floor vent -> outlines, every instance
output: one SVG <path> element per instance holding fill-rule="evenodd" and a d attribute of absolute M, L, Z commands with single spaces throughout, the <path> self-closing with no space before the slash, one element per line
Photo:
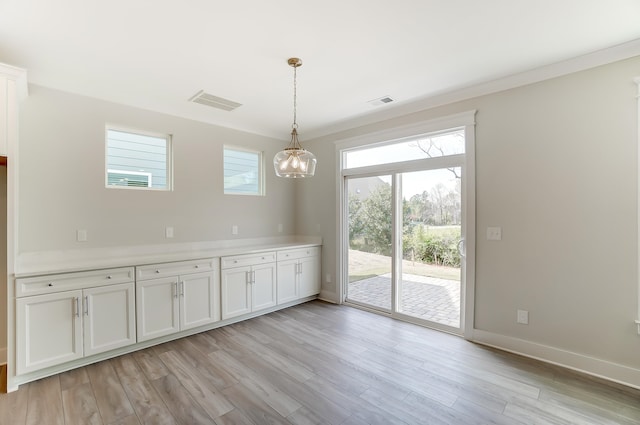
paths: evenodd
<path fill-rule="evenodd" d="M 226 99 L 209 94 L 201 90 L 189 99 L 190 102 L 198 103 L 207 106 L 227 111 L 231 111 L 243 105 L 239 103 Z"/>

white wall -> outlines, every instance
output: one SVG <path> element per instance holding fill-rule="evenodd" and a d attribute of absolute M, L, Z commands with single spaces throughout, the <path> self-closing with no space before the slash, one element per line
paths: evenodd
<path fill-rule="evenodd" d="M 205 241 L 289 235 L 295 235 L 294 182 L 275 177 L 270 160 L 287 142 L 165 115 L 31 85 L 29 98 L 21 104 L 20 116 L 19 171 L 19 253 L 85 248 Z M 170 192 L 112 189 L 105 188 L 105 123 L 156 132 L 173 134 L 174 168 L 174 190 Z M 223 195 L 222 148 L 223 144 L 230 144 L 264 151 L 266 166 L 266 197 Z M 87 229 L 88 242 L 76 242 L 76 229 Z M 164 226 L 174 226 L 174 239 L 164 239 Z M 234 224 L 239 226 L 239 236 L 231 235 L 231 228 Z M 278 223 L 283 223 L 283 233 L 277 233 Z M 211 113 L 227 113 L 213 109 Z"/>
<path fill-rule="evenodd" d="M 636 374 L 627 381 L 611 372 L 610 378 L 640 386 L 640 338 L 636 331 L 638 278 L 637 225 L 637 87 L 632 80 L 640 74 L 640 56 L 631 59 L 541 82 L 432 109 L 306 142 L 306 146 L 318 156 L 317 176 L 305 190 L 298 189 L 296 195 L 303 212 L 298 231 L 306 234 L 320 226 L 324 242 L 323 274 L 336 275 L 336 179 L 338 175 L 334 141 L 456 113 L 476 109 L 476 166 L 477 218 L 475 332 L 514 350 L 606 376 L 610 362 L 618 372 L 628 367 Z M 502 241 L 486 241 L 486 226 L 502 226 Z M 530 324 L 526 326 L 515 323 L 517 308 L 530 311 Z M 324 291 L 334 291 L 335 285 L 324 282 Z M 571 353 L 562 361 L 563 352 Z"/>

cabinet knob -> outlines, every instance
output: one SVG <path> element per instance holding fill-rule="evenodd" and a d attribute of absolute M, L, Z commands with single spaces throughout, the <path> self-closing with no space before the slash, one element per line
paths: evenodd
<path fill-rule="evenodd" d="M 199 265 L 195 265 L 195 268 L 199 268 L 200 266 Z"/>
<path fill-rule="evenodd" d="M 239 261 L 235 260 L 233 262 L 234 264 L 238 262 Z"/>
<path fill-rule="evenodd" d="M 49 282 L 51 283 L 48 283 L 48 285 L 49 287 L 53 287 L 53 283 Z"/>
<path fill-rule="evenodd" d="M 160 272 L 160 270 L 157 270 L 154 272 L 159 274 Z"/>
<path fill-rule="evenodd" d="M 112 279 L 112 276 L 111 275 L 107 275 L 106 278 L 108 279 Z"/>

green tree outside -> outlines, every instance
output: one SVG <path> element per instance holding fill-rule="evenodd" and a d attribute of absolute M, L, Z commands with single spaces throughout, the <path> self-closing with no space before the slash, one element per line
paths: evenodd
<path fill-rule="evenodd" d="M 429 192 L 413 195 L 409 200 L 403 199 L 402 203 L 403 221 L 403 259 L 415 261 L 427 264 L 454 267 L 460 267 L 461 261 L 457 246 L 461 236 L 459 209 L 459 186 L 452 190 L 442 185 L 438 185 Z M 391 256 L 392 225 L 391 214 L 391 185 L 381 184 L 371 191 L 368 197 L 361 199 L 357 194 L 349 194 L 349 237 L 351 249 L 383 255 Z"/>

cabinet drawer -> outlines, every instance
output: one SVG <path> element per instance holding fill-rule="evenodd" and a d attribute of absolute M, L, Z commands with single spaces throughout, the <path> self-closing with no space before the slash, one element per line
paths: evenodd
<path fill-rule="evenodd" d="M 128 267 L 126 268 L 109 269 L 63 274 L 49 275 L 27 278 L 17 278 L 15 284 L 15 289 L 16 297 L 53 293 L 63 291 L 130 282 L 134 281 L 134 267 Z"/>
<path fill-rule="evenodd" d="M 250 254 L 226 257 L 222 257 L 221 264 L 222 269 L 255 265 L 263 264 L 276 261 L 276 252 L 263 252 L 265 253 Z"/>
<path fill-rule="evenodd" d="M 320 247 L 309 247 L 305 248 L 286 250 L 277 252 L 277 260 L 280 261 L 310 257 L 315 256 L 320 254 Z"/>
<path fill-rule="evenodd" d="M 149 265 L 140 266 L 136 267 L 137 280 L 143 280 L 187 274 L 217 270 L 218 258 L 209 258 L 207 259 L 203 259 L 187 261 L 162 263 Z"/>

